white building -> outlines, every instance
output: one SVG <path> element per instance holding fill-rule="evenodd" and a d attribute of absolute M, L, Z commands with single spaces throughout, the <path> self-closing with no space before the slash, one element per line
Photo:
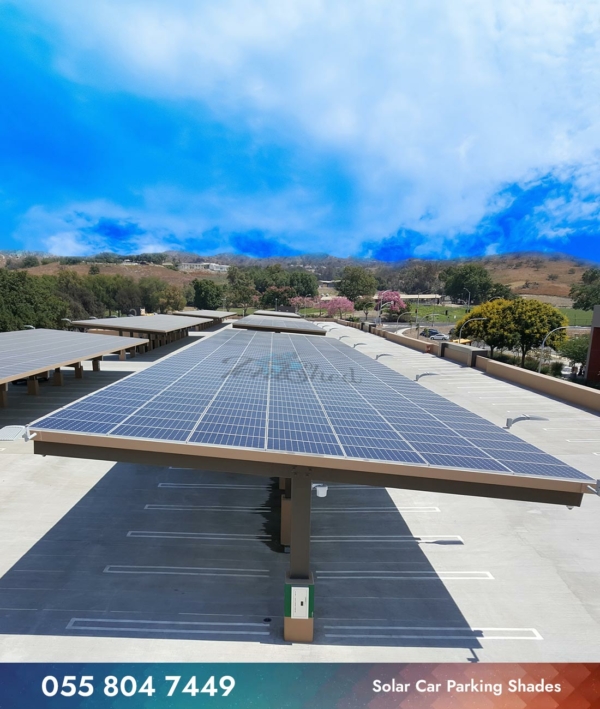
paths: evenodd
<path fill-rule="evenodd" d="M 182 262 L 179 266 L 179 271 L 203 271 L 207 270 L 212 272 L 223 273 L 227 273 L 229 266 L 221 264 L 213 263 L 187 262 Z"/>

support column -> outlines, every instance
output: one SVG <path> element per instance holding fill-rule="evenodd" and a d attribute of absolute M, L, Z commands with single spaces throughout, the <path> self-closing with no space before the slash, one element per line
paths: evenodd
<path fill-rule="evenodd" d="M 130 359 L 131 359 L 135 358 L 136 354 L 136 350 L 135 345 L 133 348 L 132 346 L 129 350 Z"/>
<path fill-rule="evenodd" d="M 36 376 L 29 376 L 27 382 L 27 393 L 30 395 L 39 395 L 39 383 Z"/>
<path fill-rule="evenodd" d="M 291 508 L 291 534 L 290 567 L 286 575 L 284 625 L 284 640 L 291 642 L 312 642 L 314 633 L 314 580 L 310 570 L 310 523 L 311 501 L 311 480 L 308 473 L 296 473 L 291 482 L 292 503 Z"/>
<path fill-rule="evenodd" d="M 83 369 L 82 364 L 83 363 L 79 362 L 74 365 L 74 371 L 76 380 L 77 379 L 82 379 L 83 377 Z"/>
<path fill-rule="evenodd" d="M 55 386 L 62 386 L 64 383 L 64 379 L 62 369 L 61 371 L 60 367 L 54 369 L 54 373 L 52 381 L 54 387 Z"/>
<path fill-rule="evenodd" d="M 2 383 L 0 386 L 0 408 L 6 408 L 8 405 L 8 383 Z"/>
<path fill-rule="evenodd" d="M 280 485 L 283 480 L 283 493 L 281 497 L 281 502 L 280 509 L 281 513 L 280 526 L 280 542 L 282 546 L 287 547 L 291 546 L 291 511 L 292 507 L 291 488 L 291 479 L 280 478 Z"/>
<path fill-rule="evenodd" d="M 100 364 L 101 360 L 100 358 L 96 358 L 92 360 L 92 363 L 93 371 L 96 372 L 100 371 Z"/>
<path fill-rule="evenodd" d="M 119 360 L 121 361 L 125 361 L 126 359 L 126 350 L 120 350 L 119 353 Z"/>

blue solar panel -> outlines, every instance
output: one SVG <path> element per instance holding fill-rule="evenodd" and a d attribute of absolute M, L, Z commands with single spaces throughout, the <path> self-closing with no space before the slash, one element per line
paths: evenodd
<path fill-rule="evenodd" d="M 472 413 L 427 390 L 384 365 L 333 339 L 228 329 L 160 361 L 153 366 L 86 397 L 34 423 L 34 429 L 180 442 L 190 445 L 209 445 L 356 459 L 584 480 L 591 478 Z"/>

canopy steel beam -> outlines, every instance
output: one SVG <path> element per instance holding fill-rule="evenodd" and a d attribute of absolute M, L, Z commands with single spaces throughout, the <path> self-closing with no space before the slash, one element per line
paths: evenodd
<path fill-rule="evenodd" d="M 41 440 L 39 434 L 34 440 L 34 454 L 130 463 L 167 467 L 172 466 L 218 472 L 247 474 L 265 477 L 283 477 L 292 478 L 296 472 L 306 472 L 309 477 L 317 481 L 425 491 L 443 493 L 564 505 L 571 507 L 580 506 L 586 489 L 585 481 L 549 481 L 528 478 L 524 476 L 506 475 L 506 485 L 496 476 L 486 473 L 474 474 L 471 480 L 458 479 L 460 470 L 454 477 L 436 477 L 437 469 L 431 469 L 429 478 L 427 468 L 423 468 L 420 474 L 402 474 L 402 467 L 398 465 L 399 473 L 349 469 L 357 461 L 350 461 L 347 469 L 268 462 L 143 450 L 105 446 L 81 445 L 64 442 L 53 442 Z M 491 482 L 485 482 L 488 475 Z"/>

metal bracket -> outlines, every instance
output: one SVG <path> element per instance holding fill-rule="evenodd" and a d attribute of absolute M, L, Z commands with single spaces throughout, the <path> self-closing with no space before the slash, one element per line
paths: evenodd
<path fill-rule="evenodd" d="M 418 382 L 420 378 L 426 376 L 430 376 L 439 375 L 439 373 L 435 372 L 422 372 L 424 373 L 420 373 L 415 376 L 415 381 Z"/>
<path fill-rule="evenodd" d="M 521 414 L 523 415 L 513 418 L 507 418 L 505 429 L 510 429 L 512 425 L 518 422 L 526 420 L 544 421 L 548 421 L 548 418 L 534 415 Z"/>
<path fill-rule="evenodd" d="M 595 488 L 590 485 L 586 486 L 591 492 L 599 496 L 600 496 L 600 480 L 597 480 L 596 483 Z"/>

